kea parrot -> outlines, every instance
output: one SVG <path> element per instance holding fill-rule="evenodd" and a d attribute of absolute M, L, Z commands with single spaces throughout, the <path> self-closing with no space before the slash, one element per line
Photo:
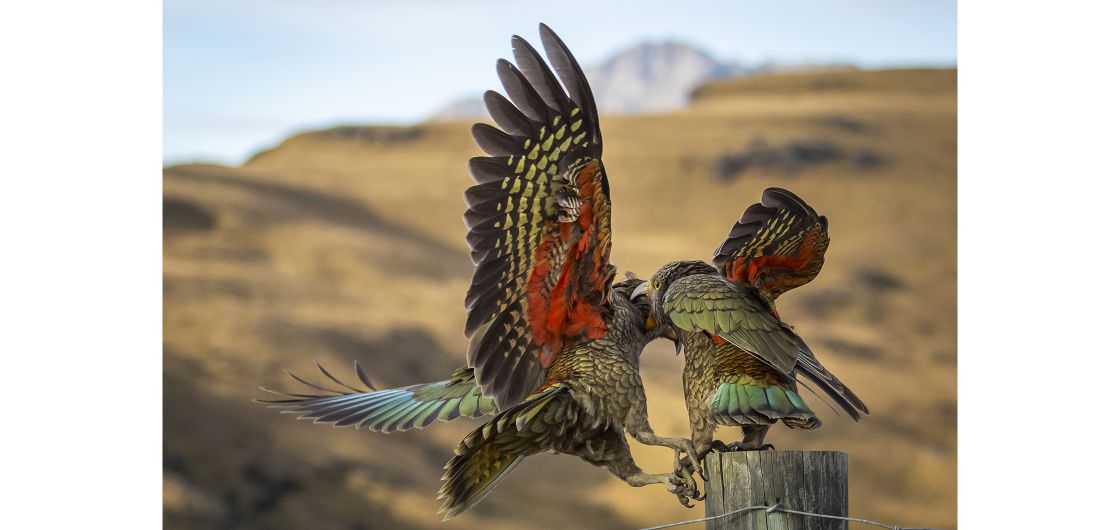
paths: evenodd
<path fill-rule="evenodd" d="M 462 440 L 447 465 L 439 495 L 445 520 L 480 502 L 524 457 L 543 452 L 572 454 L 606 469 L 633 487 L 664 483 L 683 505 L 699 497 L 692 471 L 700 469 L 698 454 L 689 439 L 658 437 L 649 424 L 638 359 L 645 345 L 671 331 L 651 318 L 649 298 L 632 294 L 644 282 L 634 277 L 615 283 L 616 268 L 611 263 L 610 190 L 602 158 L 602 141 L 597 110 L 587 79 L 569 49 L 549 27 L 539 25 L 547 62 L 524 38 L 512 37 L 513 62 L 498 60 L 498 77 L 509 98 L 489 90 L 482 98 L 497 127 L 480 123 L 471 128 L 475 141 L 488 156 L 471 158 L 467 168 L 476 184 L 466 190 L 468 241 L 475 269 L 466 297 L 467 366 L 445 381 L 377 392 L 359 365 L 355 370 L 368 391 L 347 386 L 323 369 L 324 375 L 346 389 L 334 390 L 297 379 L 328 394 L 289 394 L 271 403 L 320 422 L 367 427 L 385 432 L 428 426 L 436 420 L 497 414 Z M 625 433 L 641 443 L 668 447 L 685 456 L 671 473 L 649 474 L 638 467 L 631 456 Z"/>
<path fill-rule="evenodd" d="M 821 270 L 829 240 L 827 220 L 792 192 L 778 188 L 765 189 L 760 203 L 752 204 L 733 227 L 726 241 L 716 250 L 712 265 L 702 261 L 676 261 L 666 264 L 632 294 L 637 298 L 650 295 L 655 322 L 670 326 L 677 336 L 678 352 L 684 351 L 683 385 L 694 445 L 701 458 L 711 450 L 755 450 L 773 448 L 763 440 L 771 425 L 780 421 L 790 428 L 815 429 L 822 424 L 798 392 L 798 375 L 806 378 L 825 393 L 856 421 L 870 412 L 863 402 L 819 362 L 808 346 L 780 316 L 774 303 L 783 292 L 811 281 Z M 730 445 L 712 439 L 719 425 L 742 427 L 743 439 Z"/>

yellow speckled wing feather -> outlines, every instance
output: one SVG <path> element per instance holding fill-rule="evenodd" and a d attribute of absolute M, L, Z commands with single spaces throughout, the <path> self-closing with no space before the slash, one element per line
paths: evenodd
<path fill-rule="evenodd" d="M 476 268 L 465 301 L 468 314 L 465 333 L 473 339 L 467 358 L 484 390 L 503 408 L 516 403 L 542 382 L 542 374 L 564 346 L 603 336 L 610 319 L 609 294 L 615 271 L 610 262 L 610 211 L 609 186 L 601 158 L 602 146 L 597 114 L 589 85 L 574 58 L 554 33 L 542 24 L 541 37 L 552 67 L 523 39 L 514 36 L 512 44 L 516 65 L 500 59 L 497 73 L 510 99 L 490 90 L 483 99 L 498 128 L 477 123 L 472 130 L 477 144 L 491 156 L 472 158 L 468 168 L 477 185 L 467 189 L 465 221 L 469 229 L 467 239 Z"/>

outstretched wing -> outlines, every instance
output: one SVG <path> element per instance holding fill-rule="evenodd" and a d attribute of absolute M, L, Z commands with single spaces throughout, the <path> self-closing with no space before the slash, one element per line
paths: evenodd
<path fill-rule="evenodd" d="M 698 274 L 682 278 L 672 283 L 666 291 L 662 302 L 665 313 L 678 328 L 687 331 L 701 330 L 730 343 L 755 356 L 784 374 L 792 374 L 798 359 L 800 342 L 791 329 L 772 314 L 770 306 L 755 294 L 714 275 Z"/>
<path fill-rule="evenodd" d="M 786 291 L 809 282 L 821 271 L 829 241 L 826 216 L 818 216 L 813 209 L 794 193 L 780 188 L 768 188 L 763 193 L 761 202 L 751 205 L 731 230 L 727 239 L 716 251 L 713 261 L 727 279 L 753 286 L 773 300 Z"/>
<path fill-rule="evenodd" d="M 300 414 L 299 419 L 312 419 L 317 423 L 328 423 L 339 427 L 350 426 L 384 432 L 400 431 L 426 427 L 437 420 L 448 421 L 460 416 L 473 418 L 498 412 L 492 399 L 481 395 L 481 388 L 476 384 L 473 373 L 469 368 L 458 369 L 448 380 L 391 389 L 377 390 L 359 364 L 355 362 L 356 375 L 366 390 L 345 384 L 316 363 L 323 375 L 342 388 L 337 389 L 315 384 L 290 373 L 291 377 L 306 386 L 321 392 L 317 394 L 295 394 L 263 389 L 282 398 L 259 401 L 287 412 Z"/>
<path fill-rule="evenodd" d="M 610 205 L 608 184 L 601 159 L 602 147 L 596 108 L 587 80 L 569 50 L 550 29 L 542 24 L 540 33 L 551 67 L 524 39 L 514 36 L 512 42 L 515 65 L 499 59 L 497 72 L 510 100 L 490 90 L 483 97 L 490 115 L 501 129 L 477 123 L 471 131 L 477 143 L 489 156 L 470 159 L 469 170 L 477 185 L 466 190 L 468 239 L 476 269 L 465 302 L 468 313 L 465 333 L 473 339 L 467 358 L 486 394 L 493 396 L 502 409 L 519 401 L 543 382 L 543 373 L 564 346 L 604 336 L 610 318 L 609 291 L 616 270 L 610 263 Z"/>

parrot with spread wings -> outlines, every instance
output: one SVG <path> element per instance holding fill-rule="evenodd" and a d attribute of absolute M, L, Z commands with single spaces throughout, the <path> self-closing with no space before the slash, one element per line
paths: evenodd
<path fill-rule="evenodd" d="M 683 380 L 694 445 L 701 457 L 711 450 L 756 450 L 773 447 L 763 442 L 769 427 L 779 421 L 792 428 L 815 429 L 822 423 L 798 393 L 798 376 L 802 376 L 824 392 L 855 421 L 870 412 L 863 402 L 819 362 L 808 346 L 780 316 L 774 303 L 782 293 L 811 281 L 821 270 L 829 240 L 827 218 L 819 215 L 797 195 L 781 188 L 768 188 L 763 194 L 761 202 L 750 206 L 715 253 L 712 265 L 702 261 L 675 261 L 665 265 L 631 295 L 637 297 L 651 296 L 654 321 L 671 327 L 677 335 L 677 348 L 685 354 Z M 743 439 L 728 445 L 712 438 L 719 425 L 742 427 Z"/>
<path fill-rule="evenodd" d="M 449 519 L 483 499 L 524 457 L 543 452 L 572 454 L 606 469 L 632 486 L 663 484 L 684 504 L 699 497 L 691 469 L 700 469 L 698 455 L 689 439 L 656 436 L 648 421 L 645 394 L 638 370 L 638 357 L 647 343 L 670 332 L 651 318 L 649 298 L 633 294 L 643 282 L 634 277 L 615 283 L 616 268 L 611 263 L 610 189 L 602 158 L 603 145 L 595 103 L 587 79 L 568 48 L 551 29 L 541 23 L 540 33 L 548 63 L 523 37 L 512 37 L 514 62 L 498 60 L 498 77 L 509 98 L 490 90 L 483 100 L 497 127 L 479 123 L 471 129 L 475 141 L 488 156 L 471 158 L 468 169 L 476 184 L 466 190 L 468 239 L 475 270 L 466 296 L 469 367 L 456 371 L 448 381 L 377 391 L 359 365 L 355 371 L 368 391 L 348 386 L 320 367 L 325 376 L 343 389 L 333 389 L 296 379 L 327 394 L 289 394 L 270 403 L 320 422 L 367 427 L 385 432 L 424 427 L 438 420 L 498 414 L 461 441 L 447 465 L 439 495 L 444 501 L 441 511 Z M 685 456 L 673 472 L 649 475 L 638 467 L 631 456 L 625 433 L 641 443 L 668 447 Z"/>

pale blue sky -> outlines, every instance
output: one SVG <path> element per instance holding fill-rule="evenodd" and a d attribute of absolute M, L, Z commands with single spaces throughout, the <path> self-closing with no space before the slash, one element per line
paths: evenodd
<path fill-rule="evenodd" d="M 718 58 L 752 64 L 767 60 L 802 62 L 843 61 L 866 67 L 956 64 L 956 5 L 954 1 L 932 0 L 724 0 L 565 1 L 560 2 L 436 0 L 387 1 L 377 0 L 166 0 L 164 12 L 164 162 L 202 160 L 235 163 L 297 131 L 345 123 L 408 123 L 424 119 L 450 101 L 498 86 L 492 65 L 498 57 L 509 57 L 509 36 L 516 33 L 538 43 L 537 23 L 543 21 L 555 29 L 584 65 L 596 64 L 613 52 L 643 40 L 682 40 L 706 49 Z"/>

